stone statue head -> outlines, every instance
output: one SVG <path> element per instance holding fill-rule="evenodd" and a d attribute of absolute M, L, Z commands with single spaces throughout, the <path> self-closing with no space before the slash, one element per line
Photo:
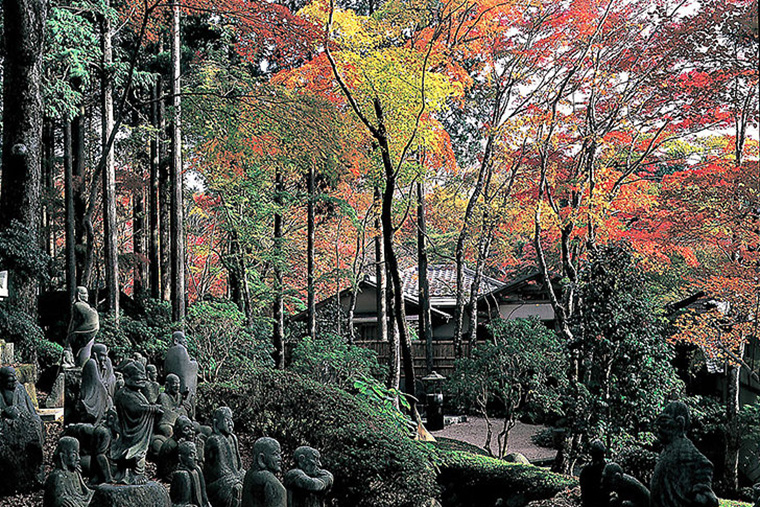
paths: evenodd
<path fill-rule="evenodd" d="M 195 436 L 195 430 L 194 423 L 188 417 L 184 416 L 179 416 L 176 420 L 173 427 L 173 435 L 174 439 L 178 441 L 183 439 L 188 440 L 193 440 Z"/>
<path fill-rule="evenodd" d="M 53 459 L 55 467 L 63 470 L 72 471 L 79 471 L 80 469 L 79 441 L 75 438 L 70 436 L 65 436 L 60 438 Z"/>
<path fill-rule="evenodd" d="M 191 441 L 186 440 L 179 443 L 178 448 L 179 463 L 181 467 L 190 470 L 196 469 L 197 451 L 196 445 Z"/>
<path fill-rule="evenodd" d="M 125 386 L 125 381 L 124 376 L 122 372 L 115 372 L 116 382 L 116 389 L 117 391 Z"/>
<path fill-rule="evenodd" d="M 602 474 L 602 484 L 604 489 L 608 491 L 616 491 L 620 484 L 623 474 L 623 470 L 621 466 L 614 462 L 610 462 L 605 467 Z"/>
<path fill-rule="evenodd" d="M 77 286 L 76 289 L 74 298 L 75 302 L 89 302 L 89 298 L 88 289 L 83 286 Z"/>
<path fill-rule="evenodd" d="M 592 462 L 596 463 L 603 462 L 605 458 L 606 452 L 606 447 L 604 443 L 599 439 L 595 439 L 590 443 L 589 450 Z"/>
<path fill-rule="evenodd" d="M 147 379 L 144 367 L 141 363 L 135 361 L 131 361 L 123 368 L 123 372 L 125 381 L 125 386 L 130 389 L 139 390 L 146 386 Z"/>
<path fill-rule="evenodd" d="M 156 366 L 152 364 L 148 364 L 146 367 L 146 371 L 147 375 L 149 381 L 154 382 L 156 382 L 158 377 L 158 371 Z"/>
<path fill-rule="evenodd" d="M 14 390 L 18 383 L 15 369 L 11 366 L 5 366 L 0 369 L 0 388 L 7 390 Z"/>
<path fill-rule="evenodd" d="M 234 425 L 232 412 L 230 408 L 225 406 L 216 409 L 214 413 L 214 420 L 213 424 L 214 432 L 227 436 L 234 432 Z"/>
<path fill-rule="evenodd" d="M 187 347 L 187 340 L 185 335 L 183 331 L 174 331 L 172 335 L 172 340 L 174 345 L 181 345 L 185 347 Z"/>
<path fill-rule="evenodd" d="M 656 421 L 656 432 L 661 442 L 666 445 L 681 437 L 685 436 L 690 424 L 690 418 L 688 406 L 684 403 L 679 401 L 674 401 L 669 403 L 658 417 Z"/>
<path fill-rule="evenodd" d="M 278 441 L 269 437 L 264 437 L 257 439 L 253 446 L 253 467 L 259 471 L 281 472 L 282 467 L 281 447 Z"/>
<path fill-rule="evenodd" d="M 294 459 L 298 467 L 308 475 L 314 477 L 318 476 L 321 468 L 320 453 L 316 449 L 306 446 L 299 446 L 294 452 Z"/>
<path fill-rule="evenodd" d="M 92 346 L 92 354 L 96 359 L 99 365 L 104 368 L 107 364 L 108 354 L 108 349 L 106 345 L 99 343 L 97 343 Z"/>
<path fill-rule="evenodd" d="M 165 383 L 165 392 L 173 396 L 178 394 L 180 390 L 180 378 L 175 374 L 170 373 L 166 376 Z"/>
<path fill-rule="evenodd" d="M 118 414 L 115 408 L 111 407 L 106 411 L 104 419 L 105 426 L 113 430 L 118 430 Z"/>

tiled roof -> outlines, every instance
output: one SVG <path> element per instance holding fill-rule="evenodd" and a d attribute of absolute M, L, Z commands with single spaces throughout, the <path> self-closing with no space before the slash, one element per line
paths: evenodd
<path fill-rule="evenodd" d="M 428 267 L 428 279 L 431 297 L 454 297 L 456 294 L 456 266 L 452 264 L 437 264 Z M 403 289 L 406 294 L 419 295 L 419 285 L 418 266 L 415 265 L 402 271 L 401 275 L 402 279 Z M 479 288 L 479 295 L 487 294 L 504 286 L 505 284 L 495 279 L 486 276 L 482 276 Z M 474 279 L 475 271 L 465 266 L 464 271 L 464 281 L 468 293 Z"/>

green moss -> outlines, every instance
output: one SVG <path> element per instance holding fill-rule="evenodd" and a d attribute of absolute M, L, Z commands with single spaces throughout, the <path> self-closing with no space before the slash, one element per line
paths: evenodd
<path fill-rule="evenodd" d="M 752 504 L 749 503 L 732 500 L 720 500 L 719 505 L 721 507 L 751 507 Z"/>

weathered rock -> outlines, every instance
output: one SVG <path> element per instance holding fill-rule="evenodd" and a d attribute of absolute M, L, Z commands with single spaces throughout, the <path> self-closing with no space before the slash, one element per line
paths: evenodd
<path fill-rule="evenodd" d="M 519 453 L 508 453 L 504 458 L 505 461 L 512 463 L 522 464 L 529 465 L 531 464 L 529 460 L 523 454 Z"/>
<path fill-rule="evenodd" d="M 104 484 L 97 487 L 89 507 L 171 507 L 171 503 L 169 495 L 165 487 L 159 483 L 151 481 L 141 485 L 120 485 Z"/>
<path fill-rule="evenodd" d="M 65 377 L 64 373 L 60 373 L 56 378 L 49 394 L 44 404 L 46 408 L 63 408 L 65 399 Z"/>

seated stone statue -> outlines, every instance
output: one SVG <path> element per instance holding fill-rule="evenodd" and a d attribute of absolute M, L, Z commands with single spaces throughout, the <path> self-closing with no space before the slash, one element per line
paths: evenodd
<path fill-rule="evenodd" d="M 42 422 L 24 386 L 18 382 L 15 370 L 12 366 L 0 367 L 0 496 L 18 491 L 26 491 L 38 488 L 44 478 L 42 453 L 44 437 Z"/>
<path fill-rule="evenodd" d="M 275 474 L 281 472 L 281 465 L 282 461 L 280 444 L 274 438 L 262 437 L 255 442 L 253 448 L 253 464 L 246 474 L 244 481 L 242 507 L 287 507 L 287 491 Z"/>
<path fill-rule="evenodd" d="M 175 331 L 172 336 L 173 344 L 167 351 L 164 362 L 164 371 L 166 374 L 173 373 L 179 377 L 181 384 L 180 391 L 186 397 L 188 409 L 188 415 L 192 420 L 195 416 L 195 398 L 197 386 L 198 362 L 191 358 L 187 349 L 187 339 L 182 331 Z"/>
<path fill-rule="evenodd" d="M 582 469 L 579 478 L 579 482 L 581 490 L 581 499 L 583 507 L 604 507 L 608 505 L 609 495 L 602 487 L 602 474 L 606 465 L 606 447 L 602 441 L 598 440 L 594 440 L 590 445 L 591 462 Z"/>
<path fill-rule="evenodd" d="M 213 507 L 238 507 L 240 503 L 244 473 L 240 456 L 237 438 L 234 434 L 234 426 L 231 409 L 227 407 L 220 407 L 214 412 L 213 429 L 213 434 L 207 438 L 205 448 L 205 462 L 204 471 L 209 499 Z"/>
<path fill-rule="evenodd" d="M 91 355 L 91 349 L 96 335 L 99 329 L 99 317 L 97 311 L 91 307 L 88 301 L 88 290 L 84 287 L 80 286 L 76 288 L 75 296 L 71 311 L 71 318 L 68 330 L 67 346 L 66 363 L 70 362 L 71 357 L 74 361 L 74 365 L 66 364 L 66 366 L 72 366 L 83 367 Z"/>
<path fill-rule="evenodd" d="M 76 438 L 80 444 L 80 453 L 82 469 L 85 476 L 90 478 L 87 483 L 91 486 L 114 482 L 109 453 L 112 442 L 116 440 L 118 432 L 118 419 L 115 409 L 111 408 L 107 412 L 103 421 L 96 425 L 85 423 L 69 424 L 64 430 L 64 435 Z"/>
<path fill-rule="evenodd" d="M 321 468 L 320 454 L 317 450 L 307 446 L 301 446 L 294 451 L 294 460 L 298 468 L 289 470 L 284 476 L 284 485 L 287 489 L 288 499 L 288 507 L 325 507 L 324 499 L 327 492 L 332 487 L 333 477 L 331 473 Z"/>
<path fill-rule="evenodd" d="M 147 380 L 144 368 L 139 362 L 132 362 L 123 369 L 125 377 L 125 386 L 116 393 L 115 400 L 115 405 L 119 421 L 119 434 L 111 449 L 111 458 L 117 469 L 116 480 L 128 484 L 144 484 L 147 480 L 144 475 L 146 455 L 150 444 L 156 414 L 161 414 L 161 406 L 150 404 L 142 393 L 144 387 Z"/>
<path fill-rule="evenodd" d="M 79 406 L 80 420 L 97 424 L 102 420 L 107 410 L 113 406 L 113 396 L 116 385 L 116 379 L 106 345 L 95 343 L 92 347 L 92 356 L 85 364 L 82 370 L 82 375 Z"/>
<path fill-rule="evenodd" d="M 656 432 L 664 447 L 659 457 L 651 479 L 651 507 L 718 507 L 718 500 L 712 489 L 713 466 L 707 458 L 701 454 L 686 436 L 690 421 L 688 406 L 681 402 L 670 402 L 656 421 Z"/>
<path fill-rule="evenodd" d="M 196 463 L 197 454 L 195 444 L 190 441 L 182 441 L 178 447 L 179 466 L 172 476 L 170 495 L 173 507 L 211 507 L 207 495 L 205 481 L 200 469 Z"/>
<path fill-rule="evenodd" d="M 181 442 L 186 441 L 196 443 L 196 464 L 203 464 L 203 456 L 199 451 L 196 440 L 196 434 L 195 423 L 185 416 L 179 416 L 175 422 L 172 436 L 163 443 L 157 457 L 157 475 L 161 478 L 166 479 L 170 478 L 172 472 L 177 468 L 179 461 L 178 449 Z"/>
<path fill-rule="evenodd" d="M 158 402 L 162 409 L 162 413 L 157 421 L 151 445 L 151 450 L 153 455 L 157 455 L 165 441 L 172 436 L 173 428 L 175 422 L 179 416 L 187 416 L 188 412 L 184 405 L 185 398 L 180 392 L 180 381 L 178 377 L 172 373 L 166 376 L 164 392 L 159 395 Z"/>
<path fill-rule="evenodd" d="M 160 383 L 157 381 L 158 375 L 157 367 L 151 363 L 146 366 L 146 371 L 148 379 L 145 390 L 143 392 L 147 400 L 152 404 L 157 403 L 160 392 Z"/>
<path fill-rule="evenodd" d="M 79 443 L 76 438 L 64 436 L 59 441 L 53 460 L 54 468 L 47 478 L 44 489 L 43 507 L 88 507 L 94 492 L 86 486 L 81 476 L 80 468 Z"/>
<path fill-rule="evenodd" d="M 611 497 L 609 505 L 612 507 L 649 507 L 650 499 L 649 490 L 640 482 L 632 476 L 623 473 L 623 469 L 616 463 L 613 462 L 606 465 L 602 475 L 602 483 L 604 490 L 610 493 Z"/>

